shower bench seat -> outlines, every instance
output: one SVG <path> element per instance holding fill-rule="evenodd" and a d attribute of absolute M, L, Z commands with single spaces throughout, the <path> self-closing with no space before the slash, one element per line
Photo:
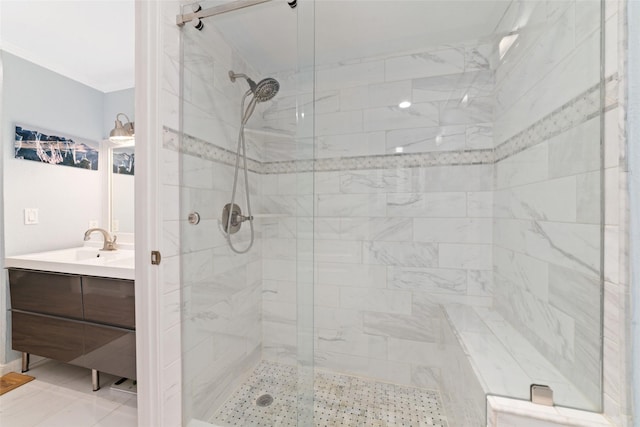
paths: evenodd
<path fill-rule="evenodd" d="M 529 399 L 529 385 L 534 384 L 546 384 L 554 391 L 554 398 L 558 397 L 563 406 L 582 408 L 595 411 L 599 409 L 574 385 L 565 377 L 524 337 L 517 331 L 497 311 L 484 307 L 474 307 L 458 304 L 444 306 L 446 316 L 479 383 L 486 395 L 508 396 L 521 399 Z"/>

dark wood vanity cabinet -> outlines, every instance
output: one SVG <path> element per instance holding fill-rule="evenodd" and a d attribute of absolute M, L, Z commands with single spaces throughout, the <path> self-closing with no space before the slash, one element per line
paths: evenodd
<path fill-rule="evenodd" d="M 136 378 L 135 367 L 135 309 L 134 284 L 132 280 L 115 279 L 18 269 L 9 269 L 9 277 L 12 319 L 12 346 L 14 350 L 37 355 L 129 378 Z"/>

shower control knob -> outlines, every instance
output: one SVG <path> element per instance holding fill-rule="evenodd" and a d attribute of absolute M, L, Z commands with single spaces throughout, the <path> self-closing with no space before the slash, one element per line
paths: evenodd
<path fill-rule="evenodd" d="M 188 220 L 189 224 L 193 225 L 197 225 L 200 221 L 200 216 L 198 212 L 193 212 L 188 215 Z"/>

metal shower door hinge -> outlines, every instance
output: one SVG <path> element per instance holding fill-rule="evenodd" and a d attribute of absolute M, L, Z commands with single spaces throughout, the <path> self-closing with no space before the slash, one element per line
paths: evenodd
<path fill-rule="evenodd" d="M 530 389 L 530 399 L 532 403 L 534 403 L 549 406 L 554 406 L 553 397 L 553 391 L 549 386 L 545 385 L 531 384 Z"/>
<path fill-rule="evenodd" d="M 151 264 L 154 265 L 159 265 L 161 262 L 161 255 L 160 251 L 152 251 L 151 254 Z"/>

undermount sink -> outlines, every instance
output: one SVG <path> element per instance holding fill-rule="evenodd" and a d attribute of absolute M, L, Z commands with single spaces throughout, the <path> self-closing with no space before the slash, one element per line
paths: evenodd
<path fill-rule="evenodd" d="M 126 256 L 121 253 L 123 252 L 113 251 L 102 251 L 98 249 L 89 247 L 81 247 L 77 248 L 73 248 L 25 255 L 23 257 L 55 262 L 79 262 L 94 259 L 109 260 Z"/>
<path fill-rule="evenodd" d="M 5 267 L 21 268 L 37 270 L 76 274 L 87 274 L 96 276 L 129 279 L 134 279 L 135 256 L 134 250 L 120 249 L 113 251 L 104 251 L 92 246 L 79 247 L 14 256 L 5 259 Z"/>

